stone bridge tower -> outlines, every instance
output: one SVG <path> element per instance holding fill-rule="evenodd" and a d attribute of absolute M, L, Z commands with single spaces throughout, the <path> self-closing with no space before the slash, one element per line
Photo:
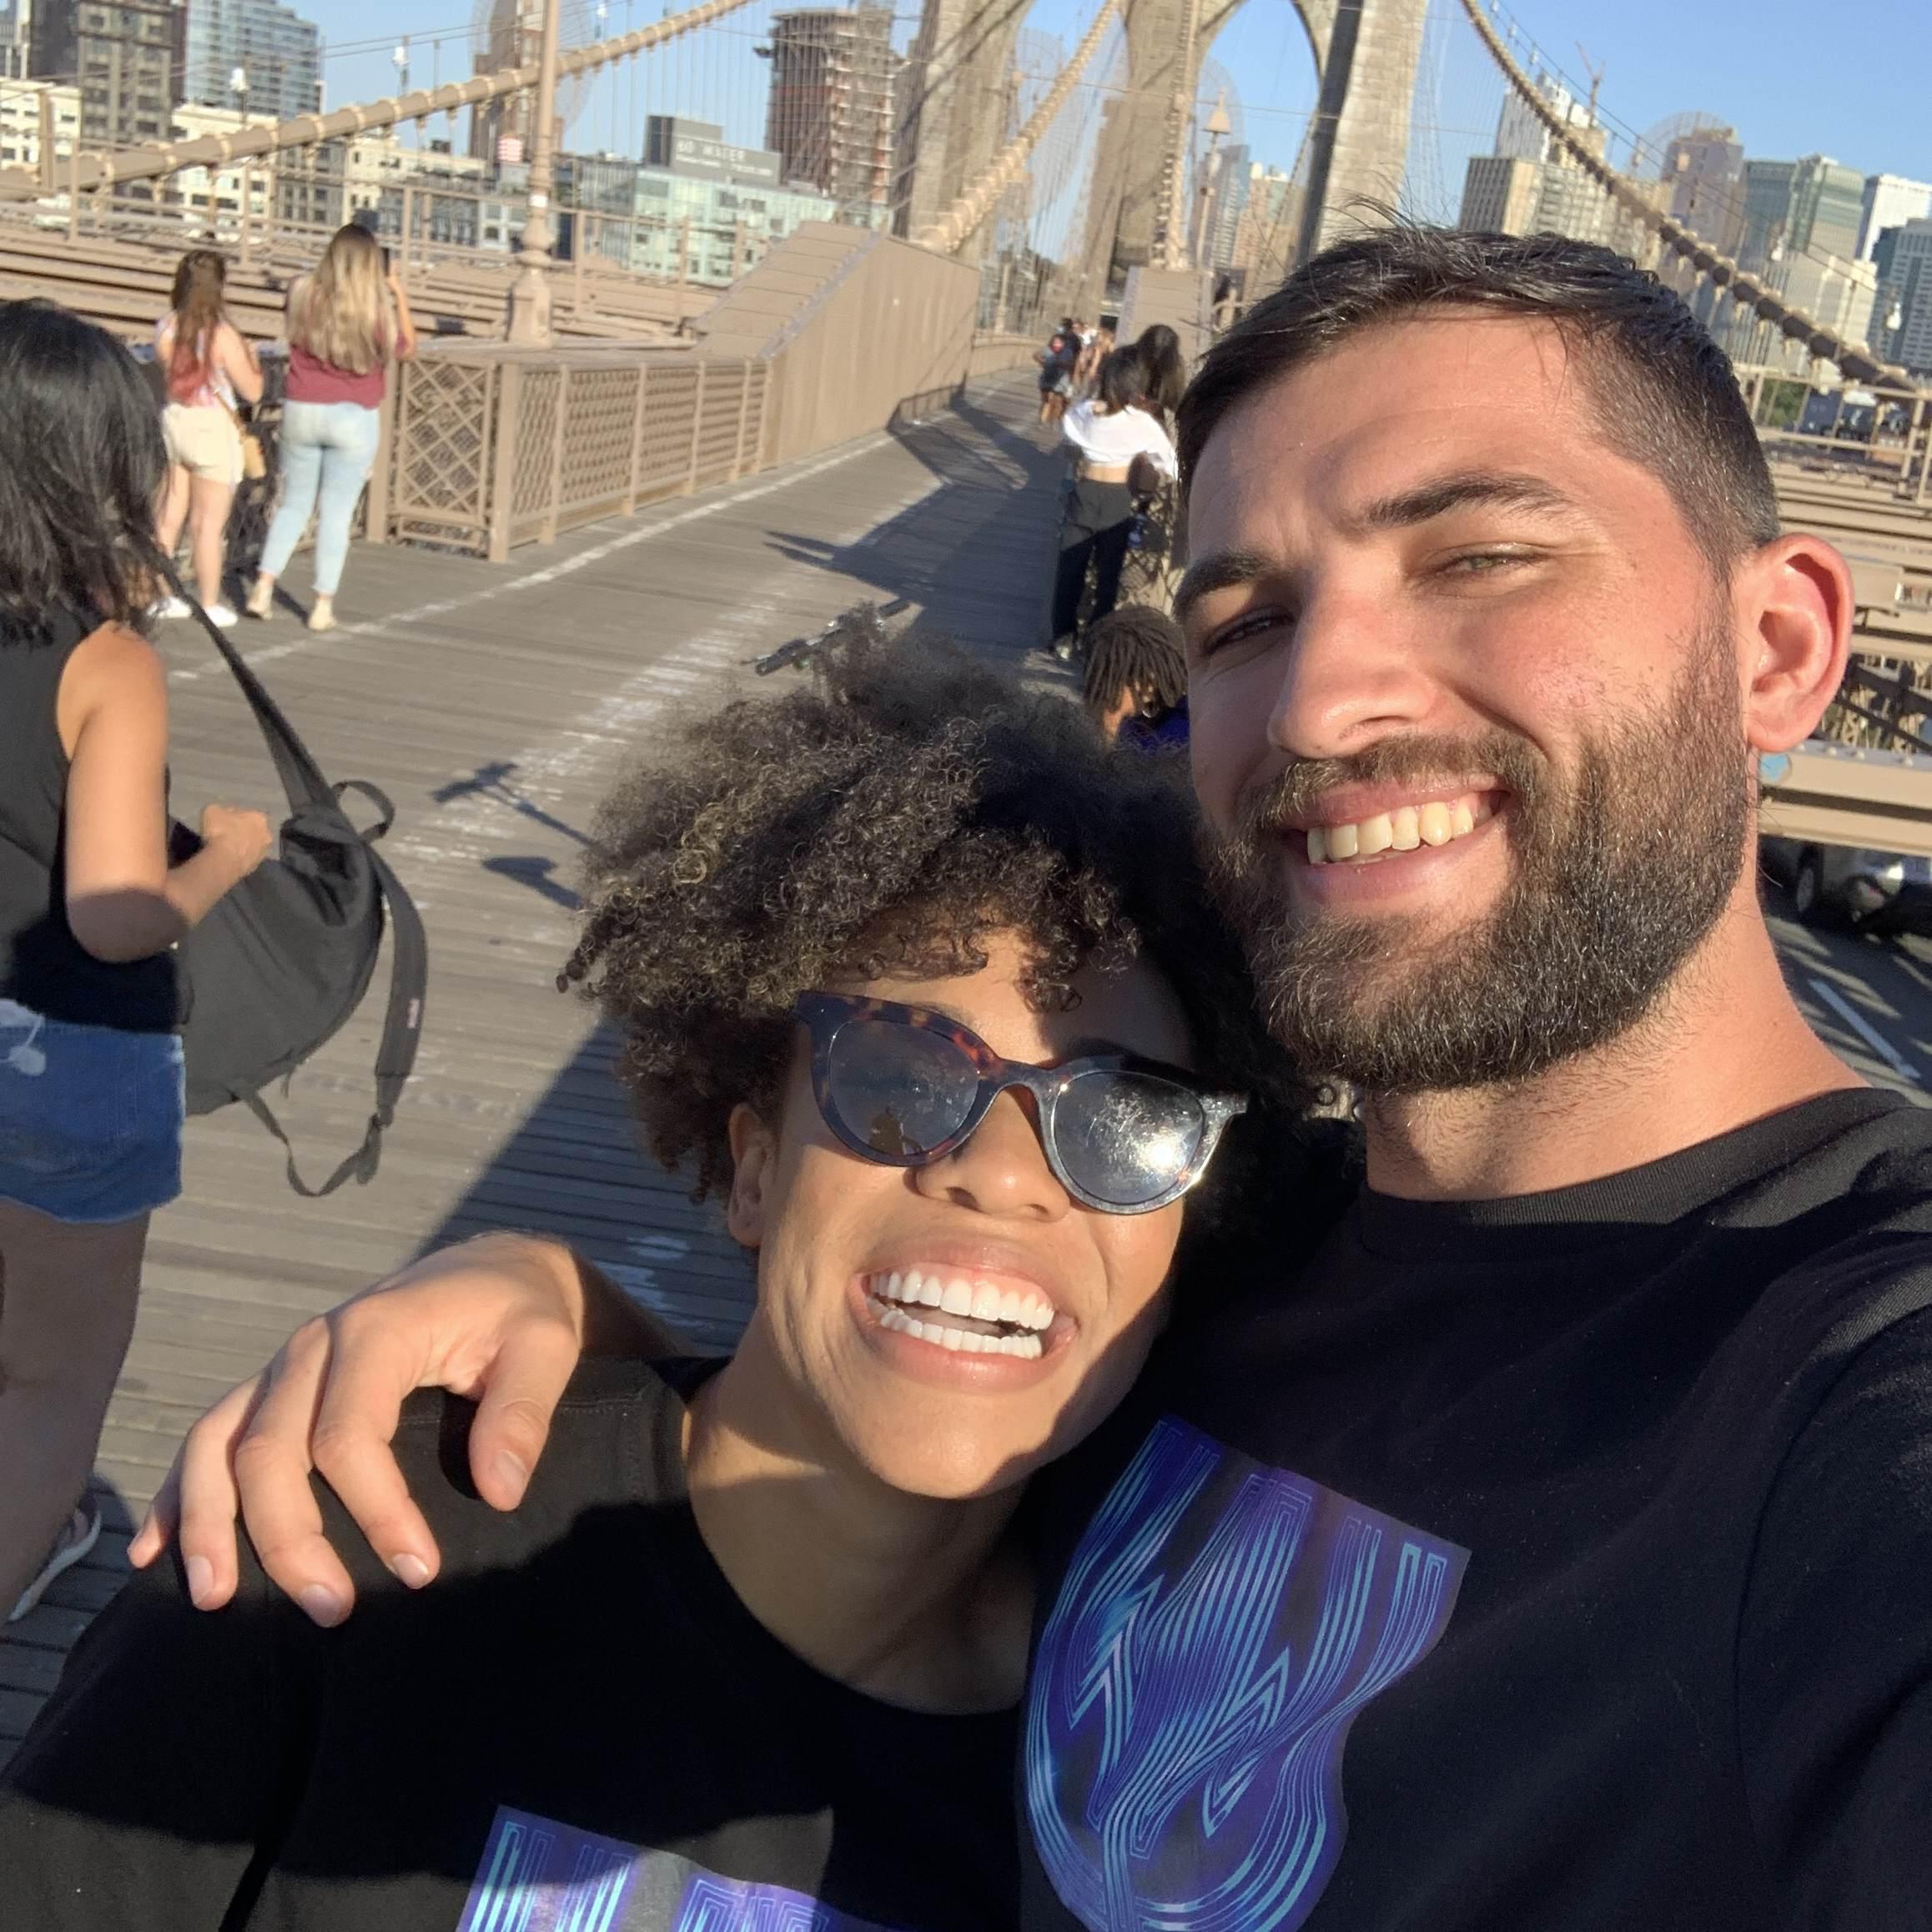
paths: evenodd
<path fill-rule="evenodd" d="M 1297 259 L 1345 231 L 1361 203 L 1396 203 L 1406 164 L 1411 103 L 1425 26 L 1426 0 L 1292 0 L 1310 41 L 1319 78 L 1318 102 L 1296 174 L 1303 195 Z M 926 0 L 921 28 L 903 77 L 900 108 L 902 232 L 913 233 L 952 200 L 992 158 L 1004 136 L 1009 73 L 1029 0 Z M 1094 180 L 1088 275 L 1147 264 L 1152 252 L 1187 0 L 1125 0 L 1130 91 L 1105 114 Z M 1216 35 L 1245 0 L 1194 0 L 1199 9 L 1185 86 L 1192 99 L 1200 66 Z"/>

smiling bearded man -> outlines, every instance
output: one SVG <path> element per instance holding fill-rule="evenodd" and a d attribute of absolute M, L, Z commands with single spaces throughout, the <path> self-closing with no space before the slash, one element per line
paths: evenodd
<path fill-rule="evenodd" d="M 1026 1708 L 1027 1932 L 1920 1932 L 1932 1922 L 1925 1839 L 1932 1784 L 1932 1155 L 1928 1114 L 1864 1086 L 1815 1038 L 1787 991 L 1753 882 L 1756 761 L 1809 737 L 1842 677 L 1854 602 L 1844 561 L 1817 537 L 1780 532 L 1774 484 L 1729 365 L 1676 295 L 1606 249 L 1564 240 L 1394 229 L 1316 256 L 1213 346 L 1180 410 L 1191 561 L 1182 590 L 1194 782 L 1280 1039 L 1361 1089 L 1366 1180 L 1335 1226 L 1299 1173 L 1280 1175 L 1246 1268 L 1200 1269 L 1174 1284 L 1173 1322 L 1117 1425 L 1039 1483 L 1039 1616 Z M 528 1465 L 586 1314 L 568 1257 L 536 1247 L 511 1271 L 446 1263 L 314 1334 L 197 1431 L 181 1539 L 191 1559 L 232 1577 L 234 1438 L 250 1519 L 284 1588 L 341 1587 L 300 1473 L 318 1412 L 377 1548 L 396 1562 L 436 1559 L 379 1444 L 398 1389 L 475 1361 L 487 1396 L 471 1446 L 480 1482 L 500 1451 Z"/>
<path fill-rule="evenodd" d="M 1310 1069 L 1386 1094 L 1522 1082 L 1635 1027 L 1723 913 L 1738 884 L 1755 801 L 1740 773 L 1745 733 L 1733 677 L 1728 613 L 1711 610 L 1686 648 L 1683 676 L 1662 707 L 1596 731 L 1582 742 L 1571 772 L 1559 772 L 1522 737 L 1498 729 L 1465 740 L 1406 734 L 1379 739 L 1351 757 L 1300 759 L 1243 797 L 1229 831 L 1208 834 L 1215 893 L 1245 940 L 1270 1031 Z M 1470 919 L 1351 916 L 1285 903 L 1280 873 L 1291 852 L 1335 864 L 1446 845 L 1497 818 L 1498 798 L 1510 801 L 1500 832 L 1511 845 L 1514 876 L 1493 910 Z M 1325 801 L 1393 786 L 1437 801 L 1348 828 L 1349 853 L 1330 859 Z"/>

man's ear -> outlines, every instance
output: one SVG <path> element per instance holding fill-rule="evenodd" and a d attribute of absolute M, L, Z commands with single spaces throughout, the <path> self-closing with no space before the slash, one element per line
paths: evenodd
<path fill-rule="evenodd" d="M 1765 546 L 1740 566 L 1733 584 L 1733 602 L 1746 653 L 1745 722 L 1748 742 L 1761 753 L 1788 751 L 1809 738 L 1838 691 L 1845 670 L 1856 602 L 1849 566 L 1834 546 L 1816 536 L 1796 533 Z"/>
<path fill-rule="evenodd" d="M 743 1101 L 734 1106 L 727 1127 L 733 1171 L 726 1215 L 728 1232 L 741 1245 L 755 1251 L 760 1247 L 765 1236 L 768 1189 L 777 1155 L 777 1140 L 756 1109 Z"/>

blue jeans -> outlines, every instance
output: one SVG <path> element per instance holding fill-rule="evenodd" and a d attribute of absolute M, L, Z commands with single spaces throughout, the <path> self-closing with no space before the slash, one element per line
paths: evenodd
<path fill-rule="evenodd" d="M 317 594 L 334 596 L 341 579 L 355 506 L 375 460 L 380 439 L 380 411 L 349 402 L 320 403 L 291 401 L 284 408 L 280 445 L 283 479 L 282 496 L 265 541 L 260 567 L 268 576 L 280 578 L 313 513 L 317 523 L 314 586 Z"/>
<path fill-rule="evenodd" d="M 0 997 L 0 1197 L 63 1222 L 117 1223 L 164 1205 L 180 1192 L 184 1079 L 182 1041 L 173 1034 L 141 1034 L 55 1020 Z"/>

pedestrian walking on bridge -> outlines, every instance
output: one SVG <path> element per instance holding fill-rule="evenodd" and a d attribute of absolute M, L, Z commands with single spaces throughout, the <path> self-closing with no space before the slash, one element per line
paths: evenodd
<path fill-rule="evenodd" d="M 163 427 L 169 463 L 157 531 L 162 554 L 172 561 L 184 522 L 189 531 L 195 591 L 212 621 L 224 629 L 236 623 L 236 614 L 224 596 L 224 536 L 237 490 L 244 476 L 244 450 L 238 405 L 260 400 L 264 379 L 255 355 L 227 315 L 224 304 L 225 259 L 216 250 L 198 248 L 184 255 L 175 274 L 169 312 L 157 326 L 153 347 L 167 384 Z M 172 596 L 163 605 L 161 616 L 181 619 L 189 615 L 187 603 Z"/>
<path fill-rule="evenodd" d="M 169 457 L 148 387 L 131 355 L 109 335 L 53 304 L 0 303 L 0 1605 L 17 1622 L 99 1536 L 99 1514 L 82 1500 L 103 1420 L 132 1329 L 148 1215 L 179 1193 L 184 1089 L 175 943 L 267 854 L 271 829 L 261 813 L 209 807 L 194 855 L 170 867 L 166 804 L 168 722 L 164 671 L 139 630 L 153 599 L 159 559 L 154 517 Z"/>
<path fill-rule="evenodd" d="M 316 523 L 313 601 L 307 621 L 312 631 L 335 628 L 334 601 L 345 564 L 353 515 L 377 456 L 388 365 L 414 355 L 417 335 L 400 278 L 387 269 L 380 245 L 366 229 L 353 223 L 338 230 L 316 271 L 292 285 L 286 306 L 289 357 L 282 436 L 283 495 L 265 541 L 260 570 L 245 606 L 251 616 L 265 619 L 272 613 L 274 589 L 313 515 Z"/>

